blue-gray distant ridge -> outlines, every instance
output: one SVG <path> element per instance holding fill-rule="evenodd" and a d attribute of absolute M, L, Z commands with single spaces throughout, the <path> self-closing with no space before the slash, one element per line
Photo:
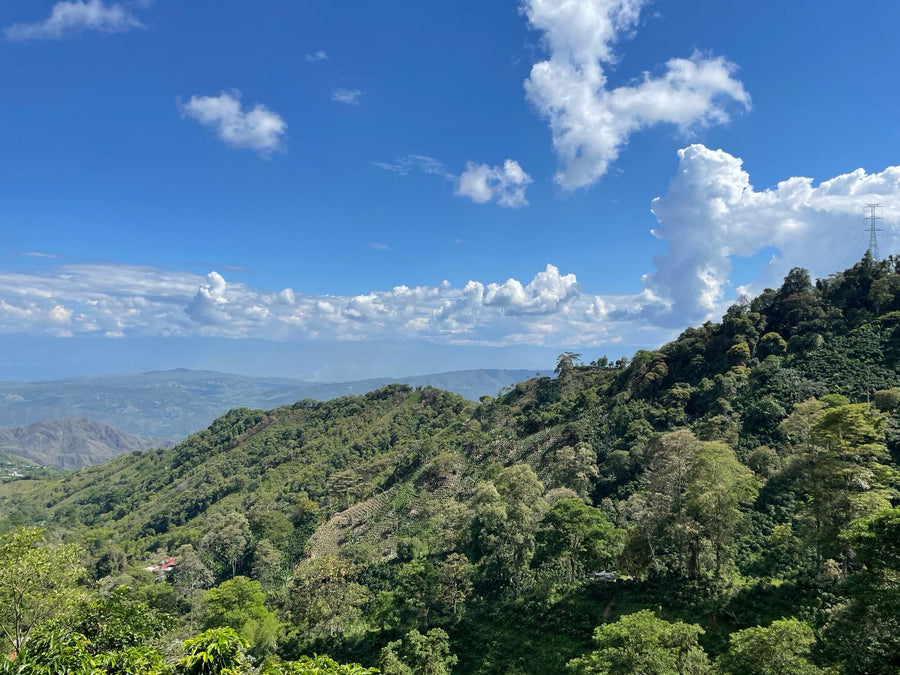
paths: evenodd
<path fill-rule="evenodd" d="M 0 427 L 18 427 L 38 422 L 68 418 L 85 418 L 109 425 L 127 433 L 163 439 L 178 440 L 208 425 L 216 418 L 234 407 L 244 407 L 269 409 L 307 398 L 325 400 L 349 394 L 364 394 L 394 381 L 412 386 L 431 386 L 457 393 L 470 400 L 476 400 L 485 395 L 495 396 L 502 388 L 534 376 L 537 371 L 490 369 L 466 370 L 398 378 L 385 377 L 338 383 L 326 383 L 274 377 L 256 377 L 202 370 L 176 369 L 129 375 L 82 377 L 36 382 L 0 382 Z"/>

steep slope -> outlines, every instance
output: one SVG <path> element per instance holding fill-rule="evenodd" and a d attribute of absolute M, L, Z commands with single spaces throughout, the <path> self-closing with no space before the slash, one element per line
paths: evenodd
<path fill-rule="evenodd" d="M 131 544 L 145 550 L 171 539 L 179 531 L 193 532 L 210 513 L 232 509 L 249 514 L 255 528 L 282 528 L 276 538 L 296 556 L 317 523 L 332 514 L 418 473 L 431 457 L 444 450 L 459 454 L 467 438 L 466 428 L 473 406 L 459 396 L 431 389 L 415 391 L 404 385 L 392 385 L 360 397 L 345 397 L 322 403 L 309 400 L 267 412 L 243 408 L 230 411 L 207 430 L 194 434 L 175 448 L 132 453 L 55 481 L 16 487 L 18 501 L 25 494 L 48 507 L 44 515 L 58 525 L 109 527 L 123 538 L 139 532 L 139 540 Z M 0 511 L 8 516 L 11 503 L 6 501 Z"/>
<path fill-rule="evenodd" d="M 108 425 L 82 418 L 45 421 L 14 428 L 0 428 L 0 452 L 18 456 L 35 464 L 63 470 L 75 469 L 103 462 L 125 453 L 169 445 L 166 441 L 127 434 Z"/>

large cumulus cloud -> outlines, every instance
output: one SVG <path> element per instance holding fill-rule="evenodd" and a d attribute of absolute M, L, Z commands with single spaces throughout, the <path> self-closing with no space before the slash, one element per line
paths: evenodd
<path fill-rule="evenodd" d="M 896 218 L 900 211 L 900 167 L 893 166 L 872 174 L 861 168 L 817 183 L 810 177 L 790 177 L 768 190 L 755 190 L 740 158 L 696 143 L 679 151 L 680 165 L 665 195 L 654 200 L 651 208 L 660 225 L 653 233 L 667 242 L 667 251 L 655 261 L 655 270 L 646 279 L 646 288 L 660 300 L 647 306 L 647 312 L 657 314 L 659 321 L 684 325 L 718 313 L 722 302 L 734 298 L 735 292 L 758 293 L 765 285 L 775 286 L 791 267 L 804 266 L 815 276 L 827 276 L 856 261 L 866 249 L 863 215 L 866 203 L 883 203 L 884 218 L 881 253 L 896 252 L 900 241 Z M 733 257 L 749 257 L 769 249 L 776 251 L 759 276 L 744 280 L 744 288 L 730 289 Z"/>
<path fill-rule="evenodd" d="M 722 57 L 708 56 L 696 51 L 689 57 L 669 59 L 661 76 L 645 73 L 638 82 L 615 88 L 609 88 L 606 71 L 617 59 L 614 48 L 619 40 L 634 31 L 646 0 L 523 0 L 522 10 L 533 27 L 541 32 L 550 57 L 534 64 L 525 86 L 528 99 L 549 123 L 560 167 L 555 180 L 565 189 L 572 190 L 593 184 L 605 174 L 633 133 L 658 124 L 672 124 L 684 131 L 728 121 L 730 105 L 749 108 L 751 99 L 740 81 L 735 78 L 736 66 Z"/>

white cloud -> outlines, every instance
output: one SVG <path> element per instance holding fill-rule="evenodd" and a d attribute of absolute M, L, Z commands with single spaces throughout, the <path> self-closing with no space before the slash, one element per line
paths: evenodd
<path fill-rule="evenodd" d="M 491 167 L 486 164 L 480 164 L 468 161 L 466 170 L 459 177 L 456 191 L 457 195 L 468 197 L 477 203 L 483 203 L 494 200 L 503 207 L 519 208 L 528 204 L 525 194 L 525 188 L 533 181 L 515 160 L 507 159 L 502 167 Z"/>
<path fill-rule="evenodd" d="M 287 305 L 292 305 L 295 303 L 296 299 L 293 289 L 289 288 L 285 288 L 277 294 L 278 300 Z"/>
<path fill-rule="evenodd" d="M 384 252 L 389 250 L 389 245 L 379 242 L 369 242 L 367 247 L 373 250 Z"/>
<path fill-rule="evenodd" d="M 648 302 L 646 312 L 661 312 L 660 319 L 683 325 L 720 313 L 722 303 L 734 298 L 729 286 L 733 256 L 749 257 L 769 249 L 778 251 L 742 290 L 752 295 L 766 286 L 777 286 L 790 267 L 806 267 L 815 278 L 839 271 L 858 260 L 867 248 L 863 217 L 865 203 L 883 203 L 885 217 L 880 248 L 883 254 L 900 250 L 900 231 L 897 220 L 900 210 L 900 166 L 889 167 L 876 174 L 860 169 L 814 184 L 811 178 L 793 177 L 780 182 L 775 188 L 756 191 L 738 157 L 697 144 L 679 150 L 680 166 L 665 195 L 654 200 L 652 209 L 660 225 L 653 233 L 667 242 L 667 251 L 655 261 L 657 269 L 645 279 L 646 289 L 659 302 Z"/>
<path fill-rule="evenodd" d="M 668 61 L 661 77 L 645 73 L 638 83 L 609 89 L 605 68 L 616 62 L 614 47 L 618 40 L 634 31 L 645 0 L 523 0 L 522 10 L 533 27 L 543 32 L 543 39 L 550 53 L 549 59 L 535 64 L 525 85 L 527 98 L 549 122 L 560 166 L 555 180 L 567 191 L 593 184 L 605 174 L 632 134 L 644 128 L 662 123 L 672 124 L 684 131 L 729 120 L 727 104 L 735 102 L 748 109 L 751 99 L 735 76 L 736 66 L 721 57 L 707 57 L 696 52 L 689 58 L 673 58 Z"/>
<path fill-rule="evenodd" d="M 580 288 L 574 274 L 560 275 L 558 269 L 548 264 L 545 271 L 538 273 L 525 288 L 518 280 L 510 279 L 502 284 L 489 284 L 484 293 L 484 304 L 503 308 L 507 312 L 513 314 L 549 314 L 555 312 L 561 304 L 580 293 Z"/>
<path fill-rule="evenodd" d="M 4 29 L 5 37 L 12 41 L 26 41 L 42 39 L 61 39 L 68 35 L 86 31 L 96 31 L 109 34 L 126 32 L 134 28 L 143 28 L 143 24 L 128 10 L 118 3 L 107 5 L 101 0 L 73 0 L 58 2 L 53 6 L 50 16 L 42 21 L 33 23 L 16 23 Z"/>
<path fill-rule="evenodd" d="M 79 265 L 63 265 L 38 273 L 0 271 L 0 333 L 39 333 L 59 334 L 60 320 L 68 316 L 67 328 L 71 334 L 91 333 L 112 335 L 118 333 L 157 335 L 182 334 L 189 321 L 184 309 L 202 282 L 202 277 L 150 267 L 103 264 L 83 264 Z"/>
<path fill-rule="evenodd" d="M 371 162 L 376 167 L 403 175 L 418 172 L 442 177 L 455 185 L 454 194 L 466 197 L 479 204 L 495 201 L 502 206 L 516 208 L 529 205 L 524 193 L 532 179 L 515 160 L 507 159 L 502 166 L 490 166 L 483 163 L 467 162 L 466 169 L 458 176 L 448 171 L 442 162 L 434 158 L 422 155 L 410 155 L 391 162 Z"/>
<path fill-rule="evenodd" d="M 73 312 L 61 305 L 55 305 L 49 312 L 49 317 L 51 321 L 58 323 L 68 323 L 72 316 Z"/>
<path fill-rule="evenodd" d="M 346 341 L 398 339 L 422 339 L 437 343 L 497 345 L 516 344 L 548 345 L 597 344 L 614 340 L 624 324 L 611 321 L 611 313 L 629 307 L 630 300 L 584 294 L 574 274 L 563 274 L 550 264 L 526 283 L 512 278 L 502 282 L 469 281 L 461 287 L 445 282 L 429 286 L 399 286 L 350 296 L 314 295 L 287 288 L 276 292 L 229 281 L 215 271 L 205 276 L 156 268 L 108 264 L 71 264 L 29 273 L 0 271 L 0 333 L 23 333 L 59 335 L 251 337 L 282 340 L 326 339 Z"/>
<path fill-rule="evenodd" d="M 227 309 L 228 300 L 226 296 L 227 282 L 219 273 L 212 271 L 207 276 L 206 283 L 201 285 L 193 299 L 187 306 L 185 311 L 191 318 L 200 323 L 224 325 L 228 323 L 228 314 Z"/>
<path fill-rule="evenodd" d="M 305 54 L 305 60 L 308 62 L 316 62 L 329 60 L 327 53 L 321 50 L 319 50 L 311 54 Z"/>
<path fill-rule="evenodd" d="M 263 104 L 257 103 L 250 109 L 243 108 L 240 99 L 241 95 L 238 90 L 233 90 L 229 93 L 224 91 L 218 96 L 192 96 L 189 102 L 179 106 L 183 115 L 197 120 L 203 125 L 214 129 L 221 140 L 234 147 L 254 149 L 265 156 L 281 148 L 282 137 L 288 127 L 285 120 L 278 114 L 270 110 Z"/>
<path fill-rule="evenodd" d="M 359 98 L 362 94 L 362 91 L 358 90 L 351 90 L 343 88 L 339 88 L 332 91 L 331 95 L 331 99 L 336 102 L 353 105 L 359 105 Z"/>

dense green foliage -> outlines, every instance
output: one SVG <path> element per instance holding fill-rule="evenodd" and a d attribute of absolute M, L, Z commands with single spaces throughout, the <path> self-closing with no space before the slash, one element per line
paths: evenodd
<path fill-rule="evenodd" d="M 51 639 L 58 655 L 112 674 L 104 653 L 157 662 L 132 672 L 199 672 L 211 662 L 222 672 L 320 672 L 360 672 L 364 663 L 390 673 L 802 673 L 896 673 L 900 667 L 900 472 L 900 261 L 865 258 L 850 270 L 813 284 L 804 270 L 793 270 L 780 288 L 730 308 L 721 321 L 686 330 L 676 341 L 613 364 L 604 358 L 583 366 L 576 353 L 561 354 L 555 376 L 527 380 L 477 405 L 442 391 L 398 385 L 322 403 L 308 400 L 269 411 L 235 409 L 170 450 L 140 452 L 58 478 L 17 481 L 0 486 L 0 524 L 15 539 L 41 525 L 52 540 L 79 546 L 87 577 L 69 585 L 81 593 L 65 611 L 43 620 L 24 644 L 20 664 L 36 657 L 29 644 Z M 133 644 L 100 639 L 76 604 L 111 613 L 117 605 L 146 607 L 160 629 Z M 175 569 L 147 571 L 170 555 Z M 65 549 L 29 543 L 44 556 Z"/>
<path fill-rule="evenodd" d="M 650 611 L 645 610 L 622 617 L 619 621 L 598 627 L 593 636 L 598 649 L 568 663 L 568 670 L 579 675 L 627 675 L 635 673 L 643 673 L 647 675 L 701 675 L 710 672 L 708 659 L 698 642 L 698 636 L 704 632 L 699 626 L 677 622 L 669 622 L 658 618 Z"/>

